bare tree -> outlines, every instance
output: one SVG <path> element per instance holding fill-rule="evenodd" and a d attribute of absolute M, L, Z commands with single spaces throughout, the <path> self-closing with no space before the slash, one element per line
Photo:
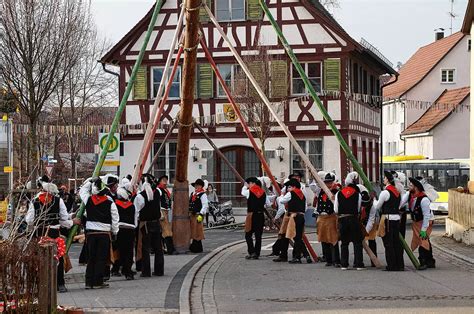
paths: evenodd
<path fill-rule="evenodd" d="M 334 14 L 335 9 L 339 9 L 340 7 L 340 0 L 320 0 L 321 4 L 332 14 Z"/>
<path fill-rule="evenodd" d="M 21 114 L 27 118 L 29 126 L 28 143 L 29 156 L 28 171 L 33 171 L 39 160 L 39 152 L 37 132 L 38 118 L 54 92 L 79 59 L 78 47 L 82 45 L 88 11 L 87 6 L 81 1 L 55 0 L 2 0 L 0 4 L 2 15 L 0 22 L 0 73 L 5 81 L 6 87 L 16 98 Z"/>
<path fill-rule="evenodd" d="M 58 118 L 56 124 L 71 126 L 70 131 L 63 135 L 61 139 L 57 137 L 56 146 L 58 142 L 65 143 L 68 149 L 69 155 L 67 159 L 70 166 L 70 176 L 75 178 L 76 170 L 76 162 L 78 161 L 79 153 L 78 149 L 80 145 L 85 139 L 84 135 L 77 132 L 74 126 L 82 125 L 87 118 L 98 113 L 94 110 L 104 106 L 109 106 L 113 103 L 115 94 L 115 78 L 101 69 L 101 64 L 96 61 L 108 50 L 110 46 L 105 39 L 99 38 L 95 26 L 91 24 L 84 38 L 82 47 L 80 47 L 80 56 L 79 61 L 74 65 L 64 81 L 60 83 L 55 94 L 56 98 L 54 103 Z"/>
<path fill-rule="evenodd" d="M 273 133 L 275 125 L 275 120 L 266 105 L 251 85 L 243 71 L 237 71 L 235 78 L 235 82 L 234 93 L 245 120 L 253 133 L 255 133 L 260 142 L 260 148 L 263 153 L 265 152 L 265 142 Z M 275 56 L 268 53 L 268 47 L 261 45 L 256 46 L 250 50 L 257 50 L 259 54 L 249 55 L 243 57 L 245 63 L 249 65 L 250 70 L 265 94 L 271 99 L 271 80 L 284 79 L 288 78 L 280 78 L 275 75 L 272 76 L 272 62 L 279 61 Z M 272 104 L 274 110 L 279 114 L 283 111 L 283 107 L 282 103 L 278 101 Z"/>

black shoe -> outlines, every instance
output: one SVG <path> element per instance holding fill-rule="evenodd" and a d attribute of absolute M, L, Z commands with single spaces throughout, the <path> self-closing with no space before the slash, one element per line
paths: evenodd
<path fill-rule="evenodd" d="M 278 256 L 280 255 L 272 252 L 271 254 L 265 256 L 270 257 Z"/>
<path fill-rule="evenodd" d="M 153 272 L 152 275 L 155 276 L 163 276 L 164 274 L 165 273 L 159 272 L 160 273 L 156 272 Z"/>
<path fill-rule="evenodd" d="M 427 268 L 436 268 L 436 264 L 435 260 L 431 261 L 433 262 L 427 263 Z"/>
<path fill-rule="evenodd" d="M 110 280 L 110 276 L 105 276 L 107 277 L 103 277 L 103 281 L 106 282 L 104 281 L 109 281 Z"/>
<path fill-rule="evenodd" d="M 151 275 L 149 274 L 142 273 L 141 272 L 140 277 L 151 277 Z"/>
<path fill-rule="evenodd" d="M 341 268 L 341 264 L 339 263 L 334 263 L 334 267 L 337 268 Z"/>
<path fill-rule="evenodd" d="M 93 289 L 93 286 L 92 285 L 88 285 L 86 284 L 85 288 L 86 290 Z"/>
<path fill-rule="evenodd" d="M 109 284 L 105 283 L 102 284 L 97 286 L 93 286 L 94 289 L 98 289 L 109 288 Z"/>
<path fill-rule="evenodd" d="M 111 276 L 114 277 L 121 277 L 122 275 L 119 271 L 115 271 L 111 273 Z"/>
<path fill-rule="evenodd" d="M 59 293 L 66 293 L 68 291 L 66 287 L 64 286 L 66 285 L 58 285 L 57 290 Z"/>
<path fill-rule="evenodd" d="M 259 258 L 259 256 L 257 254 L 253 253 L 250 257 L 250 259 L 254 260 L 258 260 Z"/>
<path fill-rule="evenodd" d="M 325 264 L 326 267 L 335 266 L 335 264 L 328 262 Z"/>
<path fill-rule="evenodd" d="M 297 258 L 293 258 L 292 260 L 288 261 L 288 263 L 293 264 L 302 264 L 301 259 Z"/>
<path fill-rule="evenodd" d="M 245 258 L 246 259 L 248 260 L 252 258 L 252 255 L 250 254 L 248 255 L 246 255 Z"/>
<path fill-rule="evenodd" d="M 416 269 L 421 271 L 424 270 L 425 270 L 429 267 L 426 265 L 421 265 Z"/>
<path fill-rule="evenodd" d="M 134 276 L 132 275 L 127 275 L 125 276 L 126 280 L 134 280 Z"/>
<path fill-rule="evenodd" d="M 309 264 L 313 263 L 313 261 L 309 255 L 307 258 L 306 256 L 306 260 L 307 264 Z"/>
<path fill-rule="evenodd" d="M 286 258 L 279 257 L 275 259 L 273 259 L 273 262 L 286 262 L 289 260 Z"/>

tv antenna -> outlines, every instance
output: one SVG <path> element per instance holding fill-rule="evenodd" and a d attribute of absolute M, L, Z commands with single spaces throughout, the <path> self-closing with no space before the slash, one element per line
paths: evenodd
<path fill-rule="evenodd" d="M 448 12 L 449 17 L 450 15 L 450 32 L 452 35 L 453 31 L 453 20 L 458 16 L 454 11 L 454 1 L 456 0 L 450 0 L 451 4 L 451 8 L 450 12 Z"/>

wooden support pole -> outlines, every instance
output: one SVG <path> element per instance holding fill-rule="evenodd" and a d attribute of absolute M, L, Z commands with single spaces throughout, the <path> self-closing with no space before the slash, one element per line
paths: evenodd
<path fill-rule="evenodd" d="M 279 185 L 276 181 L 264 157 L 263 153 L 258 146 L 249 128 L 246 123 L 238 105 L 235 102 L 232 96 L 230 91 L 220 73 L 210 53 L 204 40 L 201 37 L 201 46 L 204 51 L 207 58 L 221 85 L 225 92 L 227 97 L 239 119 L 239 120 L 257 155 L 262 165 L 264 170 L 267 174 L 271 180 L 277 194 L 281 194 L 281 190 Z M 318 257 L 316 253 L 309 242 L 305 234 L 303 234 L 303 240 L 309 252 L 315 261 L 318 261 Z M 206 5 L 205 7 L 209 12 L 210 13 L 209 9 Z"/>
<path fill-rule="evenodd" d="M 202 0 L 189 0 L 184 2 L 186 13 L 186 25 L 184 43 L 184 58 L 182 76 L 182 91 L 180 109 L 178 120 L 178 133 L 176 169 L 176 176 L 174 186 L 173 219 L 172 223 L 173 229 L 173 239 L 176 250 L 181 253 L 188 251 L 190 236 L 190 227 L 188 210 L 189 206 L 188 160 L 191 131 L 193 124 L 192 114 L 194 102 L 196 67 L 197 47 L 199 43 L 199 11 Z"/>
<path fill-rule="evenodd" d="M 149 167 L 146 172 L 146 173 L 150 173 L 152 170 L 154 165 L 157 163 L 159 156 L 165 147 L 166 144 L 168 140 L 176 126 L 177 122 L 177 121 L 175 118 L 170 126 L 170 127 L 161 144 L 157 151 L 156 151 L 151 163 Z"/>

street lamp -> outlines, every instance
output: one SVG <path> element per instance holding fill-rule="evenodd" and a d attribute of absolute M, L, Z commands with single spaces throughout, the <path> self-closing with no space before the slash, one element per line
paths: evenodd
<path fill-rule="evenodd" d="M 198 155 L 199 149 L 194 143 L 194 146 L 190 148 L 191 152 L 191 155 L 193 159 L 193 162 L 196 162 L 198 159 Z"/>
<path fill-rule="evenodd" d="M 275 149 L 276 155 L 279 158 L 280 162 L 283 161 L 283 156 L 285 148 L 281 146 L 281 144 Z"/>

